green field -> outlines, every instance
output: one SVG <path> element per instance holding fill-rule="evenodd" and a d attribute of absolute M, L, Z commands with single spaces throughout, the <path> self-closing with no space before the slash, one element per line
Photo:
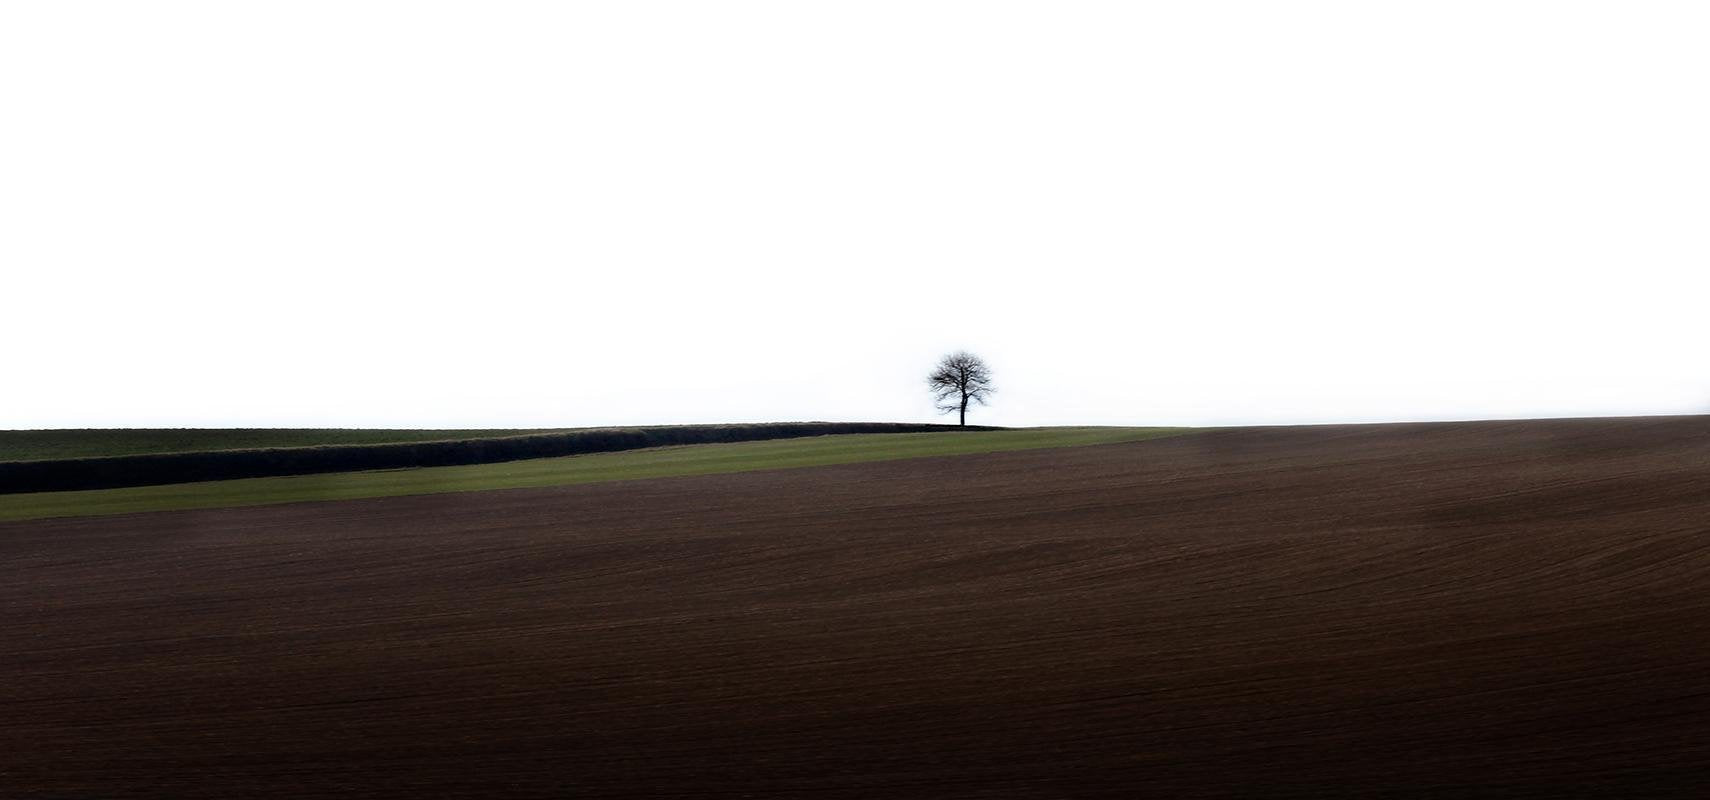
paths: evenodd
<path fill-rule="evenodd" d="M 393 443 L 472 439 L 555 432 L 568 429 L 453 429 L 435 430 L 339 429 L 186 429 L 98 429 L 0 430 L 0 461 L 28 461 L 145 454 L 269 448 Z"/>
<path fill-rule="evenodd" d="M 306 475 L 97 490 L 0 495 L 0 521 L 239 506 L 579 484 L 617 480 L 726 473 L 987 452 L 1128 442 L 1184 433 L 1193 429 L 1077 427 L 968 432 L 835 435 L 779 440 L 681 446 L 478 465 Z"/>

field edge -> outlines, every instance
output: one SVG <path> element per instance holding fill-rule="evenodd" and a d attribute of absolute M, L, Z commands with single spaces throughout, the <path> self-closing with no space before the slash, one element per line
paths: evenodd
<path fill-rule="evenodd" d="M 618 481 L 762 471 L 1003 452 L 1127 443 L 1188 434 L 1202 429 L 1169 427 L 1053 427 L 952 432 L 850 433 L 754 441 L 670 445 L 641 449 L 475 464 L 322 473 L 81 490 L 0 495 L 0 523 L 166 511 L 198 510 L 578 485 Z"/>

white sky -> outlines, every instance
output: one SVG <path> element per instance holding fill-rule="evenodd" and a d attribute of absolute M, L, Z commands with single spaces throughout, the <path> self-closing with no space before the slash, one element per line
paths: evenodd
<path fill-rule="evenodd" d="M 937 355 L 964 346 L 988 359 L 1003 391 L 971 421 L 999 424 L 1211 424 L 1701 412 L 1710 410 L 1710 6 L 1694 2 L 889 2 L 79 2 L 0 4 L 0 426 L 550 426 L 799 419 L 935 420 L 922 380 Z"/>

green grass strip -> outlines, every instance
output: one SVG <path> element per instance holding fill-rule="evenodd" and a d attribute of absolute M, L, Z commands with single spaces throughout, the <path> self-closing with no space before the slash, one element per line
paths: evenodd
<path fill-rule="evenodd" d="M 976 432 L 837 435 L 764 441 L 693 445 L 490 464 L 275 477 L 97 490 L 0 495 L 0 521 L 242 506 L 567 485 L 611 481 L 805 467 L 951 455 L 1130 442 L 1189 432 L 1186 428 L 1069 427 Z"/>

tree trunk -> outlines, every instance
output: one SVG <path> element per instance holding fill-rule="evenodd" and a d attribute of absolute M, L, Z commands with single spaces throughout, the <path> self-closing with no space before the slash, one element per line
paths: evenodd
<path fill-rule="evenodd" d="M 960 409 L 959 426 L 965 426 L 966 418 L 966 412 L 968 403 L 968 399 L 966 395 L 964 395 L 961 400 Z"/>

